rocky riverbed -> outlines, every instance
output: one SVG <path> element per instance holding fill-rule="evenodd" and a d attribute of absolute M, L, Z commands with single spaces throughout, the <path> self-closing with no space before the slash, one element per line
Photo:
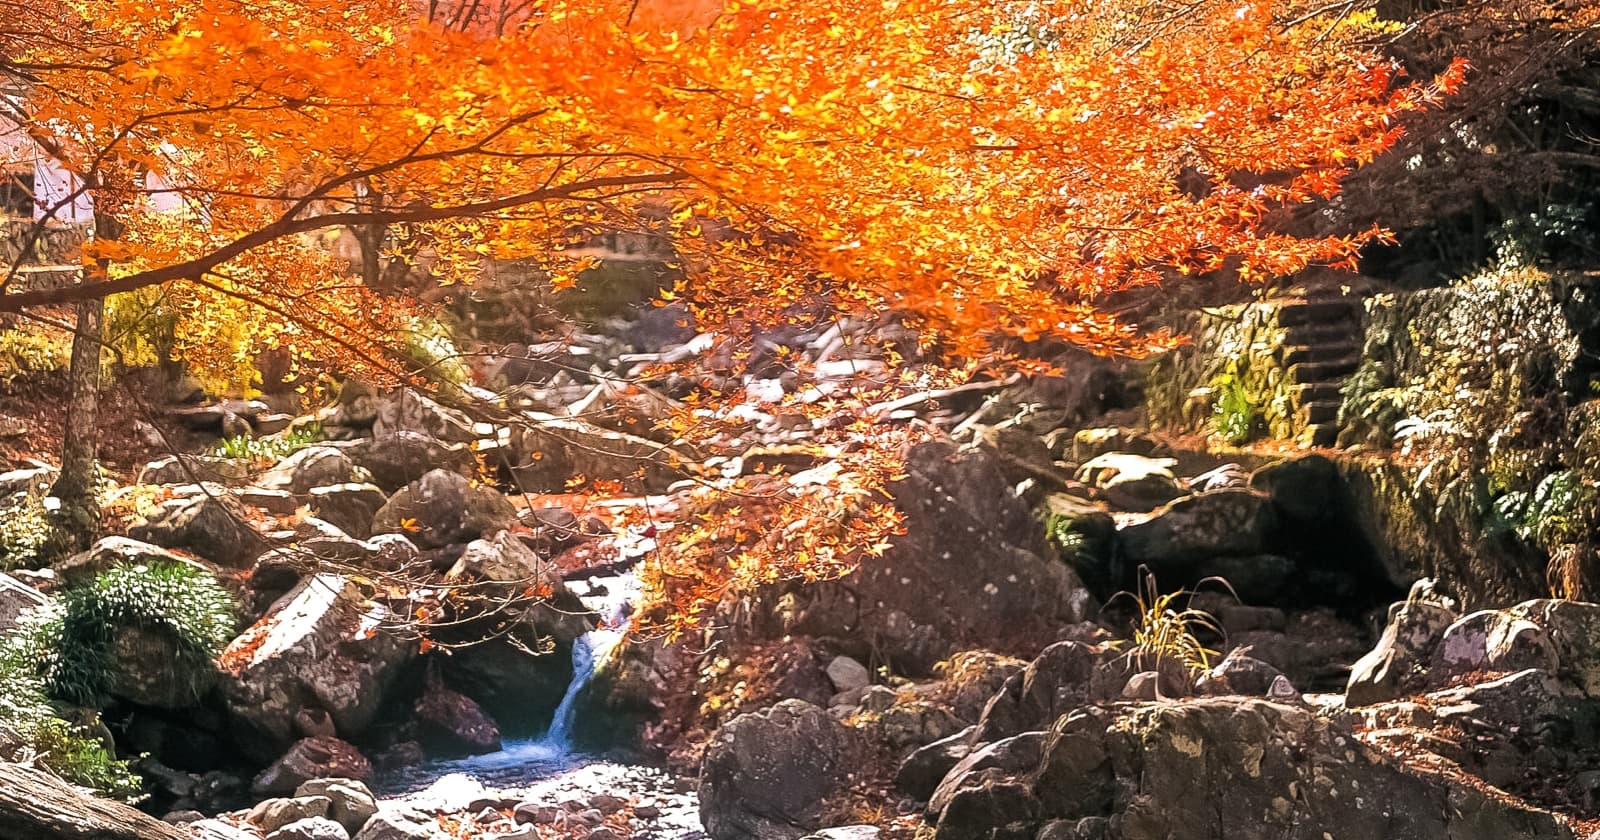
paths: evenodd
<path fill-rule="evenodd" d="M 215 840 L 437 840 L 452 837 L 580 838 L 1121 840 L 1336 837 L 1587 838 L 1600 810 L 1600 605 L 1525 596 L 1496 602 L 1466 579 L 1422 580 L 1385 541 L 1352 454 L 1267 447 L 1227 452 L 1143 427 L 1113 365 L 1069 359 L 1083 377 L 987 384 L 884 407 L 885 424 L 925 423 L 924 440 L 901 451 L 890 493 L 904 524 L 883 555 L 832 581 L 783 580 L 726 594 L 702 629 L 674 639 L 627 634 L 640 565 L 655 562 L 658 536 L 701 513 L 669 469 L 638 469 L 653 398 L 551 376 L 496 403 L 520 424 L 484 422 L 418 393 L 348 387 L 330 407 L 288 426 L 321 430 L 269 459 L 180 454 L 151 463 L 125 494 L 130 527 L 54 567 L 0 577 L 0 634 L 58 608 L 76 588 L 118 569 L 187 568 L 222 583 L 243 612 L 214 667 L 183 667 L 181 633 L 155 622 L 117 622 L 102 696 L 78 709 L 147 779 L 146 823 L 120 810 L 132 839 L 206 836 Z M 827 454 L 786 448 L 807 433 L 758 395 L 801 387 L 794 381 L 752 379 L 747 449 L 738 459 L 707 459 L 715 476 L 748 468 L 799 483 Z M 187 409 L 186 423 L 269 422 L 242 404 Z M 575 400 L 615 408 L 612 426 L 582 423 L 550 412 Z M 610 504 L 566 491 L 575 472 L 615 484 Z M 17 836 L 70 836 L 30 811 Z M 65 814 L 87 801 L 28 777 Z M 825 334 L 795 341 L 818 356 L 838 343 Z M 0 478 L 23 488 L 38 475 Z"/>

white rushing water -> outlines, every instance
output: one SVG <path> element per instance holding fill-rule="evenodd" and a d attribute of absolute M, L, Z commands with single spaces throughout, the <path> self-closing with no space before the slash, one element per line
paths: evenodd
<path fill-rule="evenodd" d="M 625 635 L 629 611 L 638 591 L 637 578 L 630 573 L 597 579 L 573 586 L 581 600 L 600 615 L 602 626 L 574 640 L 572 654 L 572 678 L 546 732 L 538 738 L 505 741 L 499 752 L 431 763 L 406 771 L 395 781 L 400 789 L 412 789 L 452 775 L 463 775 L 487 784 L 518 785 L 563 774 L 596 761 L 593 757 L 576 752 L 572 743 L 573 728 L 579 713 L 578 700 L 605 656 Z"/>
<path fill-rule="evenodd" d="M 592 678 L 596 668 L 606 655 L 622 638 L 623 630 L 606 628 L 594 630 L 575 640 L 573 647 L 573 678 L 554 713 L 550 727 L 540 742 L 554 750 L 571 751 L 571 735 L 577 712 L 577 699 Z"/>

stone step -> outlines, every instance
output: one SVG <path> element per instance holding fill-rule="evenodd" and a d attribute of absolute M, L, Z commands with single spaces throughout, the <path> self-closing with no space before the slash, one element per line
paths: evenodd
<path fill-rule="evenodd" d="M 1341 383 L 1331 382 L 1314 383 L 1291 386 L 1291 393 L 1295 396 L 1294 403 L 1297 407 L 1322 402 L 1338 403 L 1342 402 Z"/>
<path fill-rule="evenodd" d="M 1326 300 L 1322 301 L 1308 301 L 1283 304 L 1278 311 L 1278 325 L 1288 328 L 1317 324 L 1358 321 L 1362 311 L 1360 303 L 1354 300 Z"/>
<path fill-rule="evenodd" d="M 1323 323 L 1299 325 L 1285 329 L 1285 344 L 1297 346 L 1320 346 L 1338 344 L 1359 344 L 1364 338 L 1360 323 L 1356 321 L 1341 323 Z"/>
<path fill-rule="evenodd" d="M 1353 356 L 1359 360 L 1363 349 L 1360 343 L 1355 341 L 1340 341 L 1319 344 L 1287 346 L 1284 350 L 1284 361 L 1287 366 L 1304 363 L 1321 363 L 1337 361 Z"/>
<path fill-rule="evenodd" d="M 1301 424 L 1308 427 L 1328 423 L 1336 423 L 1342 403 L 1338 401 L 1319 401 L 1302 404 L 1298 410 L 1298 419 Z"/>
<path fill-rule="evenodd" d="M 1303 363 L 1291 365 L 1288 369 L 1289 381 L 1300 384 L 1311 384 L 1327 382 L 1341 381 L 1356 371 L 1360 362 L 1360 356 L 1350 356 L 1335 361 L 1312 363 Z"/>
<path fill-rule="evenodd" d="M 1336 446 L 1337 442 L 1339 429 L 1337 424 L 1326 423 L 1308 426 L 1298 434 L 1296 440 L 1302 446 L 1329 448 Z"/>

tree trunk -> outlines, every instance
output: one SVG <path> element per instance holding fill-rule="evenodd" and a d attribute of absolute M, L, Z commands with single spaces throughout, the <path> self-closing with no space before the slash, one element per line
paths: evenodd
<path fill-rule="evenodd" d="M 104 299 L 96 298 L 77 303 L 77 326 L 74 334 L 70 364 L 70 392 L 65 423 L 61 471 L 49 494 L 60 501 L 60 508 L 55 513 L 58 549 L 67 552 L 83 550 L 91 543 L 98 528 L 99 512 L 96 490 L 96 466 L 101 368 L 100 358 L 103 341 Z"/>
<path fill-rule="evenodd" d="M 186 836 L 176 828 L 118 802 L 90 796 L 44 771 L 21 765 L 0 763 L 0 837 L 33 840 L 182 840 Z"/>

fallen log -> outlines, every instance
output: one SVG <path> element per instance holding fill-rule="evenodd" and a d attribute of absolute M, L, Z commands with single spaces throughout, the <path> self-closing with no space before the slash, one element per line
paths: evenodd
<path fill-rule="evenodd" d="M 26 765 L 0 763 L 0 837 L 33 840 L 186 840 L 186 835 L 177 828 L 116 801 L 94 797 L 44 771 Z"/>

